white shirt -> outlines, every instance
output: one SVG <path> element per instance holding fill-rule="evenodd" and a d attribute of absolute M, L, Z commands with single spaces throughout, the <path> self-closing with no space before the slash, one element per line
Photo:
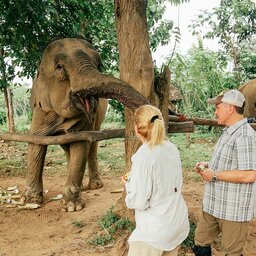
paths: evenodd
<path fill-rule="evenodd" d="M 129 242 L 137 241 L 141 241 L 161 250 L 165 251 L 169 251 L 177 247 L 187 237 L 189 230 L 188 212 L 186 204 L 181 193 L 183 180 L 181 162 L 179 152 L 175 145 L 165 140 L 162 144 L 150 148 L 147 144 L 143 144 L 133 156 L 130 176 L 125 186 L 127 194 L 125 200 L 127 207 L 135 210 L 136 227 L 129 239 Z"/>

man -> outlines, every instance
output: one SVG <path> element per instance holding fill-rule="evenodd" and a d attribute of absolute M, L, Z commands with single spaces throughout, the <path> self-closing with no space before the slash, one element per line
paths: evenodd
<path fill-rule="evenodd" d="M 200 162 L 196 164 L 195 169 L 202 177 L 205 182 L 205 190 L 203 200 L 203 211 L 195 232 L 195 245 L 192 249 L 196 256 L 211 256 L 211 245 L 220 237 L 222 244 L 227 255 L 238 256 L 242 255 L 248 232 L 249 221 L 253 219 L 256 206 L 256 133 L 251 127 L 243 116 L 245 101 L 244 95 L 237 90 L 231 90 L 212 99 L 208 100 L 208 104 L 215 104 L 216 109 L 215 113 L 218 123 L 226 126 L 223 130 L 223 134 L 219 139 L 215 147 L 212 158 L 210 162 Z"/>

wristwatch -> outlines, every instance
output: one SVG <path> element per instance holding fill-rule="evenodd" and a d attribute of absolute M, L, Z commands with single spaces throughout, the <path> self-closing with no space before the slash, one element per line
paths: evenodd
<path fill-rule="evenodd" d="M 217 175 L 213 175 L 211 181 L 211 182 L 215 182 L 219 180 L 218 179 Z"/>

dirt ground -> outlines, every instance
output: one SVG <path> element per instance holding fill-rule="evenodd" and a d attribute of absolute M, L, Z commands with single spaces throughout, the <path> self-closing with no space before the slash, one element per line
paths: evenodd
<path fill-rule="evenodd" d="M 44 203 L 41 208 L 30 210 L 18 209 L 17 207 L 11 208 L 6 204 L 0 204 L 0 256 L 76 256 L 80 255 L 97 256 L 95 255 L 114 256 L 125 255 L 126 242 L 127 236 L 119 237 L 115 243 L 107 247 L 89 245 L 88 240 L 92 239 L 99 230 L 98 223 L 99 218 L 107 212 L 117 201 L 121 197 L 122 193 L 111 193 L 111 191 L 121 188 L 120 179 L 120 174 L 107 175 L 103 173 L 102 178 L 104 183 L 104 187 L 100 189 L 91 191 L 83 191 L 82 196 L 86 202 L 86 207 L 82 210 L 78 212 L 66 212 L 62 211 L 59 205 L 59 200 L 50 201 L 51 198 L 61 194 L 66 177 L 65 171 L 58 171 L 51 174 L 48 171 L 44 176 L 44 188 L 45 192 L 44 199 Z M 203 188 L 203 182 L 193 182 L 185 180 L 184 185 L 183 193 L 189 209 L 190 217 L 197 222 L 200 213 Z M 23 175 L 13 176 L 4 175 L 0 177 L 0 187 L 5 188 L 15 186 L 22 192 L 25 187 L 25 179 Z M 245 250 L 245 256 L 256 256 L 256 219 L 250 223 L 250 231 Z M 13 148 L 2 147 L 0 154 L 13 154 Z M 213 256 L 223 255 L 219 250 L 213 249 Z M 84 227 L 77 227 L 74 222 L 84 222 Z M 180 255 L 193 255 L 189 249 L 187 252 L 180 252 Z M 58 162 L 55 166 L 54 161 L 51 168 L 57 168 Z M 84 182 L 87 183 L 86 176 Z M 16 154 L 19 151 L 15 150 Z"/>

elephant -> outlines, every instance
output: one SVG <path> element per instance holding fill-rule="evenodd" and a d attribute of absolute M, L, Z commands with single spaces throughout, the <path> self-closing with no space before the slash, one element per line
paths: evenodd
<path fill-rule="evenodd" d="M 240 87 L 239 88 L 238 90 L 244 95 L 246 102 L 244 112 L 244 116 L 247 117 L 256 118 L 256 79 L 254 79 L 249 81 Z"/>
<path fill-rule="evenodd" d="M 133 111 L 138 107 L 145 104 L 149 104 L 148 100 L 130 85 L 115 77 L 104 74 L 100 71 L 101 61 L 99 53 L 92 47 L 90 43 L 83 39 L 73 38 L 64 38 L 55 40 L 48 44 L 44 51 L 35 77 L 33 81 L 31 97 L 32 119 L 30 133 L 34 135 L 52 136 L 81 131 L 99 130 L 107 109 L 107 99 L 110 98 L 118 100 Z M 80 211 L 85 205 L 84 201 L 81 197 L 81 190 L 86 164 L 88 162 L 89 189 L 96 189 L 104 186 L 99 176 L 97 156 L 97 142 L 80 141 L 61 145 L 66 155 L 68 173 L 63 192 L 63 197 L 60 204 L 65 211 Z M 28 148 L 27 173 L 26 176 L 26 188 L 22 198 L 24 203 L 43 203 L 43 171 L 45 158 L 47 150 L 47 145 L 40 145 L 29 143 Z"/>

